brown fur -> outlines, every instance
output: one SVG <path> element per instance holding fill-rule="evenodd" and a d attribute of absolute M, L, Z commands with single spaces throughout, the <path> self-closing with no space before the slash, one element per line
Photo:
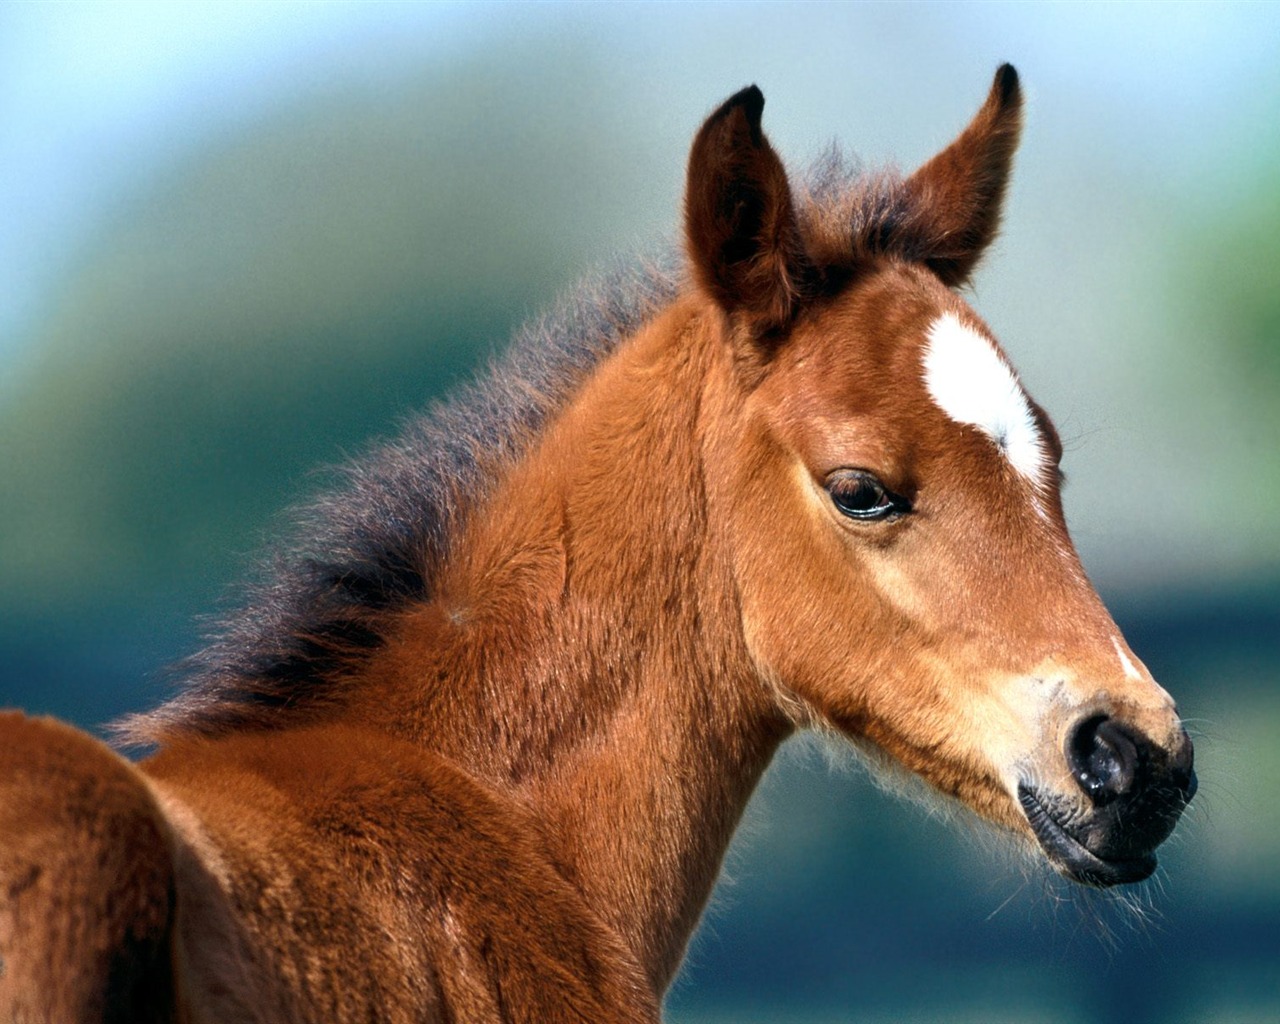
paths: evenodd
<path fill-rule="evenodd" d="M 908 180 L 843 193 L 819 182 L 799 205 L 760 127 L 761 95 L 746 89 L 711 116 L 692 147 L 686 225 L 693 285 L 644 309 L 554 391 L 537 391 L 481 446 L 478 428 L 451 461 L 455 484 L 392 451 L 361 478 L 368 501 L 331 507 L 342 552 L 281 570 L 292 604 L 267 594 L 228 634 L 188 697 L 139 727 L 163 748 L 136 767 L 66 726 L 9 715 L 0 721 L 0 826 L 13 841 L 1 852 L 0 1015 L 18 1020 L 654 1022 L 744 806 L 779 743 L 797 726 L 824 722 L 881 751 L 1009 833 L 1036 842 L 1010 781 L 1028 779 L 1063 802 L 1084 800 L 1062 752 L 1082 716 L 1112 715 L 1150 740 L 1153 760 L 1189 768 L 1190 751 L 1168 698 L 1143 671 L 1126 671 L 1117 630 L 1086 580 L 1068 540 L 1054 477 L 1039 485 L 1044 512 L 990 440 L 948 419 L 926 394 L 919 367 L 925 330 L 944 311 L 981 323 L 946 286 L 965 278 L 993 234 L 1017 129 L 1017 77 L 1002 68 L 987 104 L 955 144 Z M 845 519 L 827 494 L 831 473 L 868 469 L 915 506 L 909 516 L 875 523 Z M 1176 814 L 1128 831 L 1125 842 L 1144 853 Z M 412 518 L 414 486 L 430 497 L 428 521 Z"/>
<path fill-rule="evenodd" d="M 0 723 L 0 1020 L 17 1024 L 84 1021 L 141 1022 L 170 1020 L 171 986 L 169 931 L 172 923 L 174 878 L 169 831 L 135 768 L 99 742 L 62 723 L 5 712 Z"/>

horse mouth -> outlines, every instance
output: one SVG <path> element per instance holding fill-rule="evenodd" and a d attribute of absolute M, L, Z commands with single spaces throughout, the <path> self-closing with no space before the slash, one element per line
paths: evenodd
<path fill-rule="evenodd" d="M 1025 783 L 1019 783 L 1018 798 L 1027 819 L 1046 856 L 1063 875 L 1078 883 L 1099 888 L 1142 881 L 1153 873 L 1157 865 L 1155 854 L 1147 853 L 1134 858 L 1114 859 L 1105 858 L 1088 849 L 1052 811 L 1052 801 L 1044 799 Z"/>

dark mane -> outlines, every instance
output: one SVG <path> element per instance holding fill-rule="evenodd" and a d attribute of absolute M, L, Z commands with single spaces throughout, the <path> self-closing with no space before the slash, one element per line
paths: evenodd
<path fill-rule="evenodd" d="M 435 570 L 465 508 L 489 487 L 496 468 L 519 456 L 550 415 L 563 406 L 593 369 L 625 337 L 674 297 L 678 275 L 668 259 L 606 273 L 582 286 L 551 313 L 525 326 L 479 381 L 463 387 L 408 424 L 400 435 L 342 469 L 339 487 L 298 510 L 294 539 L 271 557 L 259 582 L 248 587 L 241 608 L 216 622 L 204 649 L 178 666 L 183 691 L 155 711 L 121 721 L 116 730 L 128 742 L 151 742 L 173 731 L 214 735 L 231 728 L 280 726 L 282 708 L 318 708 L 334 698 L 343 678 L 380 644 L 386 614 L 431 598 Z"/>
<path fill-rule="evenodd" d="M 436 571 L 463 514 L 480 500 L 504 466 L 517 459 L 551 416 L 564 407 L 591 372 L 624 339 L 675 297 L 683 275 L 670 257 L 615 271 L 587 283 L 549 314 L 518 331 L 511 347 L 481 379 L 427 410 L 398 436 L 342 470 L 342 486 L 299 510 L 294 540 L 271 557 L 258 583 L 248 586 L 240 608 L 215 623 L 204 649 L 178 666 L 181 693 L 154 711 L 122 720 L 114 729 L 125 743 L 150 744 L 171 733 L 217 734 L 234 728 L 277 728 L 303 710 L 317 711 L 341 696 L 342 684 L 381 643 L 390 614 L 431 598 Z M 862 177 L 833 149 L 807 175 L 797 202 L 809 250 L 830 270 L 877 254 L 915 256 L 911 213 L 900 180 L 891 175 Z"/>

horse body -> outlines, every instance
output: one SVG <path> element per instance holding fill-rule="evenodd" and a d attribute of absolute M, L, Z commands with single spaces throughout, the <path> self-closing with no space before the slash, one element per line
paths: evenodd
<path fill-rule="evenodd" d="M 394 501 L 371 501 L 398 546 L 385 546 L 380 583 L 356 568 L 326 576 L 324 599 L 343 598 L 324 625 L 279 637 L 262 671 L 234 673 L 141 725 L 162 749 L 137 767 L 68 727 L 12 716 L 0 720 L 0 824 L 19 839 L 0 860 L 9 900 L 0 916 L 0 1006 L 16 1021 L 107 1020 L 652 1021 L 711 888 L 735 825 L 778 744 L 798 726 L 830 726 L 1038 849 L 1069 878 L 1101 886 L 1143 878 L 1194 787 L 1190 747 L 1169 699 L 1130 652 L 1081 570 L 1063 524 L 1053 426 L 1022 390 L 989 331 L 954 292 L 993 235 L 1020 118 L 1016 75 L 1005 67 L 977 118 L 949 148 L 905 181 L 865 182 L 796 199 L 760 127 L 760 93 L 744 89 L 704 124 L 690 157 L 686 228 L 693 283 L 643 317 L 541 421 L 472 456 L 487 463 L 485 485 L 449 495 L 451 529 L 405 537 Z M 421 578 L 430 590 L 405 597 L 401 580 Z M 76 938 L 52 934 L 61 919 L 78 922 Z M 111 801 L 84 796 L 110 783 Z"/>
<path fill-rule="evenodd" d="M 197 750 L 175 748 L 150 767 L 165 808 L 180 825 L 179 891 L 201 893 L 189 920 L 179 917 L 176 929 L 191 1020 L 319 1020 L 652 1019 L 652 996 L 620 943 L 548 861 L 537 821 L 529 812 L 446 760 L 376 732 L 344 725 L 324 725 Z"/>

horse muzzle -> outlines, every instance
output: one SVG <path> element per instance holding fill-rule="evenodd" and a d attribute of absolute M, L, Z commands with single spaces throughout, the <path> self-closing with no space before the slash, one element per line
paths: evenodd
<path fill-rule="evenodd" d="M 1079 791 L 1065 796 L 1023 781 L 1018 784 L 1018 800 L 1043 851 L 1059 871 L 1076 882 L 1101 888 L 1144 880 L 1154 872 L 1157 863 L 1154 850 L 1168 837 L 1196 790 L 1192 743 L 1183 730 L 1170 748 L 1160 747 L 1128 724 L 1106 715 L 1092 715 L 1075 724 L 1067 738 L 1063 755 Z"/>

